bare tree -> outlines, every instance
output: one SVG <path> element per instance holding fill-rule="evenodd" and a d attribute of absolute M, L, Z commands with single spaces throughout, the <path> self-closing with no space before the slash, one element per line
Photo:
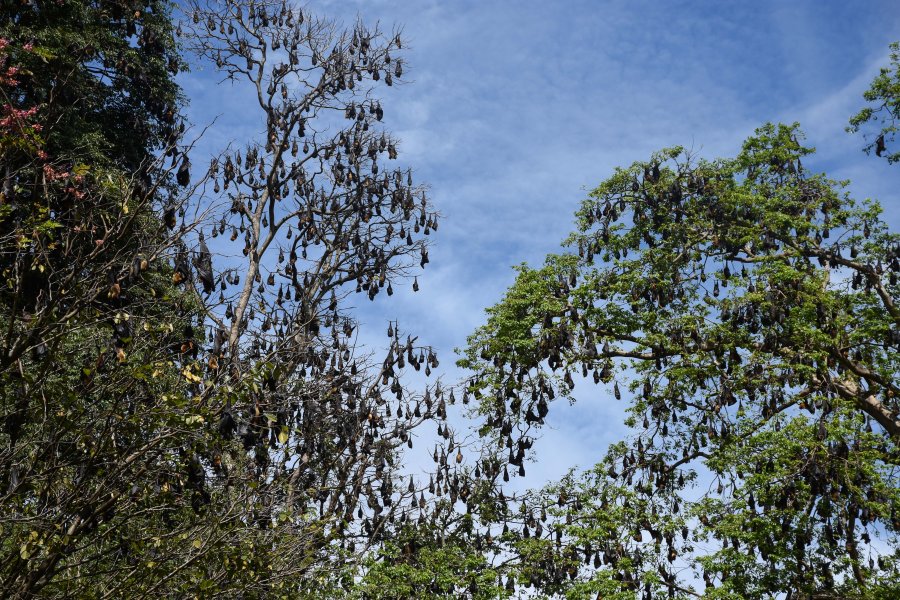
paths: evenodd
<path fill-rule="evenodd" d="M 264 135 L 212 159 L 209 170 L 213 198 L 222 198 L 225 209 L 200 232 L 195 252 L 176 258 L 206 303 L 210 345 L 196 368 L 197 395 L 215 413 L 221 440 L 205 451 L 206 467 L 226 490 L 243 478 L 249 510 L 243 519 L 273 533 L 282 559 L 264 586 L 287 585 L 299 593 L 312 581 L 310 574 L 336 573 L 425 506 L 422 487 L 399 479 L 400 449 L 413 445 L 414 430 L 425 421 L 446 419 L 445 398 L 438 382 L 421 394 L 411 394 L 400 380 L 404 368 L 424 369 L 427 375 L 439 365 L 433 350 L 389 323 L 390 348 L 381 360 L 357 346 L 358 325 L 348 305 L 356 293 L 373 299 L 428 263 L 426 236 L 439 225 L 424 188 L 414 184 L 411 168 L 390 167 L 398 155 L 398 142 L 382 125 L 385 111 L 375 92 L 379 85 L 391 86 L 403 80 L 402 36 L 358 23 L 347 29 L 280 2 L 191 3 L 183 32 L 188 48 L 214 63 L 234 83 L 249 86 L 265 128 Z M 236 260 L 216 251 L 231 242 L 243 246 Z"/>

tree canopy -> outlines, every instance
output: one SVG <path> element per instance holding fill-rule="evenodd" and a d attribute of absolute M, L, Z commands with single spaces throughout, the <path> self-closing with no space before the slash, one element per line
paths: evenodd
<path fill-rule="evenodd" d="M 889 163 L 897 162 L 900 158 L 900 152 L 890 150 L 886 143 L 894 141 L 897 130 L 897 120 L 900 116 L 900 42 L 895 42 L 890 45 L 889 66 L 881 68 L 879 73 L 864 94 L 864 98 L 869 104 L 851 118 L 847 131 L 855 133 L 866 127 L 868 123 L 873 122 L 879 126 L 879 130 L 870 135 L 865 150 L 868 154 L 874 150 L 877 156 L 886 158 Z"/>
<path fill-rule="evenodd" d="M 0 205 L 0 326 L 0 399 L 3 422 L 1 463 L 2 493 L 0 590 L 8 598 L 114 592 L 157 570 L 136 568 L 165 536 L 180 536 L 192 526 L 177 517 L 202 490 L 182 484 L 187 476 L 184 449 L 192 444 L 193 433 L 183 411 L 175 407 L 183 392 L 173 352 L 196 309 L 190 297 L 173 288 L 166 255 L 174 239 L 165 229 L 158 207 L 171 182 L 155 153 L 174 148 L 180 95 L 172 77 L 182 68 L 165 2 L 58 2 L 4 4 L 0 34 L 5 72 L 2 82 L 3 119 L 0 146 L 3 183 Z"/>
<path fill-rule="evenodd" d="M 810 169 L 814 154 L 798 124 L 764 124 L 730 157 L 708 160 L 677 146 L 616 170 L 581 202 L 575 232 L 540 267 L 518 266 L 515 282 L 470 338 L 458 364 L 468 373 L 458 386 L 445 382 L 427 332 L 409 332 L 391 320 L 383 354 L 362 346 L 355 299 L 374 299 L 411 279 L 414 292 L 441 219 L 389 126 L 394 84 L 407 82 L 406 39 L 399 28 L 339 23 L 277 1 L 61 0 L 3 4 L 0 40 L 0 591 L 4 597 L 487 598 L 526 596 L 580 598 L 893 598 L 900 594 L 900 305 L 900 234 L 891 231 L 877 202 L 852 198 L 847 184 Z M 539 431 L 564 400 L 586 402 L 582 389 L 623 407 L 627 433 L 594 458 L 596 465 L 538 489 L 514 491 L 514 481 L 539 454 Z M 204 157 L 175 77 L 190 65 L 212 70 L 253 99 L 245 116 L 263 124 L 261 132 Z M 847 129 L 865 134 L 865 149 L 893 163 L 900 76 L 897 44 Z M 418 477 L 408 471 L 417 449 L 434 464 Z M 453 416 L 457 398 L 470 409 L 466 421 Z"/>
<path fill-rule="evenodd" d="M 460 365 L 475 371 L 470 387 L 479 397 L 486 433 L 500 448 L 514 446 L 543 424 L 554 398 L 574 398 L 577 380 L 604 386 L 610 401 L 624 400 L 629 436 L 611 447 L 594 468 L 528 495 L 518 515 L 547 514 L 546 539 L 529 535 L 527 517 L 508 542 L 521 557 L 521 571 L 546 592 L 578 597 L 767 597 L 890 597 L 897 594 L 898 568 L 900 402 L 898 396 L 900 235 L 888 230 L 877 203 L 851 199 L 843 183 L 809 171 L 802 163 L 812 155 L 797 124 L 760 127 L 733 159 L 703 160 L 676 146 L 616 172 L 592 192 L 577 213 L 578 230 L 565 241 L 570 251 L 549 256 L 541 268 L 520 267 L 516 281 L 471 340 Z M 883 72 L 873 86 L 882 91 L 890 88 Z"/>

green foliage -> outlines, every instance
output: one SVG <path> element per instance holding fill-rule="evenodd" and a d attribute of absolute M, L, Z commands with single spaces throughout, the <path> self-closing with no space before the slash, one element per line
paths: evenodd
<path fill-rule="evenodd" d="M 166 180 L 153 151 L 172 140 L 179 93 L 171 77 L 179 69 L 166 3 L 96 2 L 4 3 L 0 38 L 9 42 L 6 54 L 17 73 L 0 81 L 6 113 L 17 117 L 5 124 L 0 155 L 3 177 L 0 225 L 0 411 L 2 415 L 0 585 L 4 597 L 138 596 L 167 583 L 177 586 L 186 566 L 198 562 L 208 520 L 200 516 L 210 499 L 195 454 L 208 443 L 203 434 L 208 415 L 192 390 L 194 324 L 199 307 L 193 294 L 176 286 L 165 256 L 172 243 L 154 209 Z"/>
<path fill-rule="evenodd" d="M 421 527 L 400 535 L 396 540 L 386 544 L 365 568 L 365 576 L 355 587 L 350 597 L 378 599 L 419 597 L 424 598 L 458 598 L 462 595 L 474 599 L 489 599 L 510 597 L 510 593 L 496 571 L 488 565 L 484 556 L 468 539 L 444 540 Z"/>
<path fill-rule="evenodd" d="M 878 156 L 884 156 L 890 164 L 900 160 L 900 151 L 888 152 L 887 143 L 894 141 L 897 130 L 897 120 L 900 116 L 900 43 L 895 42 L 890 45 L 890 63 L 888 67 L 883 67 L 863 96 L 870 105 L 865 107 L 852 117 L 847 130 L 854 133 L 859 131 L 868 123 L 872 122 L 879 128 L 872 136 L 872 141 L 867 144 L 864 149 L 868 153 L 875 151 Z"/>
<path fill-rule="evenodd" d="M 573 597 L 618 593 L 691 597 L 696 581 L 704 580 L 706 597 L 771 597 L 786 593 L 861 598 L 898 574 L 891 558 L 897 551 L 900 503 L 897 474 L 900 429 L 897 381 L 900 315 L 897 310 L 900 236 L 887 230 L 876 203 L 856 203 L 843 192 L 843 184 L 806 171 L 800 160 L 814 151 L 803 147 L 797 125 L 762 126 L 734 159 L 699 161 L 680 148 L 668 149 L 616 173 L 593 191 L 578 212 L 578 230 L 566 242 L 578 252 L 550 256 L 540 270 L 521 266 L 515 283 L 470 341 L 461 365 L 477 372 L 470 385 L 488 422 L 484 432 L 504 448 L 542 424 L 554 397 L 573 397 L 577 374 L 598 384 L 613 384 L 613 396 L 627 399 L 628 425 L 634 431 L 626 443 L 614 445 L 594 471 L 532 496 L 531 511 L 543 511 L 555 504 L 547 531 L 558 532 L 557 555 L 583 551 L 590 566 L 573 573 L 570 584 L 549 576 L 541 587 Z"/>
<path fill-rule="evenodd" d="M 192 6 L 196 48 L 228 75 L 270 90 L 260 101 L 269 126 L 265 141 L 223 156 L 221 178 L 257 202 L 236 203 L 212 235 L 225 234 L 227 219 L 248 220 L 243 290 L 232 317 L 196 291 L 172 200 L 178 193 L 162 160 L 178 157 L 180 93 L 172 78 L 184 67 L 174 40 L 169 3 L 159 0 L 4 3 L 0 28 L 0 177 L 0 589 L 5 597 L 497 598 L 523 593 L 566 598 L 775 598 L 893 598 L 900 592 L 900 391 L 898 387 L 900 236 L 889 231 L 875 202 L 856 203 L 839 183 L 802 167 L 809 154 L 797 125 L 764 125 L 731 159 L 700 160 L 676 146 L 614 173 L 584 200 L 566 252 L 550 256 L 541 268 L 519 267 L 516 282 L 470 340 L 460 365 L 476 372 L 468 386 L 487 446 L 471 470 L 449 428 L 440 384 L 422 396 L 406 393 L 398 378 L 405 365 L 438 369 L 435 355 L 390 327 L 391 347 L 381 368 L 358 364 L 348 345 L 356 324 L 337 299 L 356 286 L 371 297 L 406 271 L 412 253 L 427 263 L 427 246 L 403 231 L 437 228 L 425 197 L 399 169 L 382 184 L 366 176 L 379 152 L 396 158 L 395 141 L 376 131 L 383 109 L 366 92 L 368 111 L 347 92 L 365 77 L 401 78 L 400 39 L 357 27 L 334 43 L 332 25 L 276 3 L 240 4 Z M 595 467 L 524 495 L 505 497 L 500 482 L 523 472 L 526 454 L 556 398 L 574 401 L 578 374 L 626 401 L 628 438 L 611 446 Z M 900 109 L 900 47 L 894 44 L 890 60 L 864 97 L 872 104 L 850 120 L 852 132 L 873 121 L 882 129 L 866 149 L 895 162 L 900 153 L 886 154 Z M 302 105 L 338 106 L 351 124 L 333 140 L 303 140 L 303 154 L 326 161 L 332 180 L 284 167 L 300 146 L 272 141 L 305 135 Z M 398 465 L 413 428 L 434 420 L 443 439 L 428 486 L 402 485 Z M 283 78 L 309 76 L 303 59 L 322 71 L 323 83 L 295 102 Z M 266 54 L 248 48 L 244 34 L 291 54 L 291 64 L 265 67 Z M 268 246 L 291 258 L 262 283 L 263 255 Z M 294 295 L 271 291 L 276 273 L 292 278 Z M 298 278 L 297 249 L 301 239 L 303 260 L 318 265 Z M 208 175 L 219 194 L 217 161 Z M 379 196 L 374 212 L 357 202 Z"/>
<path fill-rule="evenodd" d="M 31 44 L 34 51 L 20 54 L 19 67 L 29 74 L 16 89 L 10 100 L 20 107 L 40 106 L 46 152 L 55 160 L 77 160 L 93 167 L 114 165 L 132 174 L 147 163 L 149 149 L 159 149 L 172 133 L 180 97 L 172 76 L 184 67 L 176 49 L 169 3 L 158 0 L 135 2 L 128 0 L 97 1 L 87 0 L 64 0 L 29 4 L 4 3 L 0 13 L 0 35 L 20 45 Z"/>

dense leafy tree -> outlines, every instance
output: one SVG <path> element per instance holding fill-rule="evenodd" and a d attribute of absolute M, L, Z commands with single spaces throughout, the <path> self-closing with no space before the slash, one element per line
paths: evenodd
<path fill-rule="evenodd" d="M 173 271 L 165 259 L 174 241 L 158 215 L 161 197 L 169 193 L 168 171 L 154 153 L 176 152 L 178 91 L 171 77 L 181 68 L 164 2 L 64 2 L 4 3 L 0 28 L 5 75 L 0 83 L 4 113 L 0 143 L 0 172 L 3 178 L 0 205 L 0 403 L 4 428 L 0 436 L 0 528 L 0 588 L 5 597 L 123 594 L 133 584 L 149 588 L 176 570 L 193 541 L 197 509 L 207 494 L 189 456 L 201 418 L 187 400 L 187 384 L 180 369 L 197 304 L 172 284 Z"/>
<path fill-rule="evenodd" d="M 543 422 L 553 397 L 570 397 L 578 376 L 611 387 L 612 397 L 625 399 L 631 436 L 611 448 L 595 469 L 530 496 L 527 510 L 549 512 L 548 540 L 532 540 L 518 549 L 542 554 L 546 565 L 536 582 L 574 597 L 652 595 L 766 598 L 780 594 L 811 597 L 886 596 L 896 593 L 900 495 L 897 478 L 900 404 L 897 386 L 900 315 L 897 308 L 900 236 L 887 230 L 876 203 L 855 203 L 837 182 L 807 171 L 800 161 L 810 154 L 796 126 L 767 125 L 757 130 L 734 159 L 701 161 L 680 148 L 667 149 L 616 173 L 591 193 L 578 212 L 578 230 L 566 242 L 578 251 L 550 256 L 542 268 L 521 267 L 516 281 L 501 303 L 489 310 L 489 322 L 471 337 L 464 365 L 478 371 L 471 387 L 482 395 L 481 410 L 501 446 L 522 437 Z M 576 568 L 571 561 L 581 557 L 590 568 Z"/>
<path fill-rule="evenodd" d="M 85 270 L 98 272 L 109 267 L 102 259 L 87 260 L 88 253 L 97 251 L 103 231 L 97 229 L 105 220 L 116 222 L 108 208 L 130 210 L 130 221 L 142 218 L 145 213 L 127 208 L 126 201 L 148 203 L 165 180 L 155 177 L 152 151 L 170 143 L 176 134 L 175 112 L 180 98 L 171 77 L 180 67 L 164 3 L 101 2 L 97 3 L 75 1 L 4 5 L 0 32 L 9 43 L 8 53 L 19 75 L 3 89 L 5 110 L 29 112 L 36 134 L 27 148 L 17 143 L 15 131 L 4 137 L 3 153 L 4 235 L 9 236 L 31 218 L 50 218 L 55 228 L 81 235 L 43 259 L 54 264 L 54 273 L 38 272 L 36 278 L 50 281 L 17 281 L 6 287 L 6 293 L 19 297 L 19 302 L 33 302 L 42 287 L 45 291 L 45 302 L 56 302 L 60 297 L 47 288 L 61 281 L 63 262 L 71 263 L 65 273 L 73 280 L 59 286 L 68 289 L 80 280 L 95 283 Z M 35 340 L 32 336 L 7 337 L 2 366 L 6 367 L 24 353 Z M 39 331 L 42 316 L 53 313 L 28 307 L 30 331 Z M 11 269 L 21 254 L 4 253 L 3 269 Z M 97 211 L 85 216 L 83 207 L 95 204 Z M 107 245 L 99 248 L 104 254 L 121 250 Z"/>

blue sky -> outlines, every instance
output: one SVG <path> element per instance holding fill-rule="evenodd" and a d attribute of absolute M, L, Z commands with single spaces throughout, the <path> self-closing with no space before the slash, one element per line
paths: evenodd
<path fill-rule="evenodd" d="M 453 352 L 484 319 L 483 309 L 498 300 L 513 278 L 512 264 L 541 262 L 570 231 L 579 201 L 618 166 L 645 159 L 662 146 L 683 145 L 706 157 L 732 156 L 755 127 L 767 121 L 800 122 L 818 153 L 806 166 L 851 181 L 854 196 L 879 198 L 894 229 L 900 229 L 900 169 L 861 154 L 862 140 L 843 131 L 849 117 L 862 106 L 861 94 L 887 58 L 887 44 L 900 38 L 900 5 L 887 1 L 634 2 L 455 0 L 316 0 L 304 5 L 307 9 L 352 24 L 358 14 L 367 23 L 380 21 L 384 29 L 403 26 L 408 84 L 381 89 L 386 123 L 401 139 L 400 156 L 431 189 L 431 198 L 443 217 L 418 294 L 406 290 L 371 305 L 360 296 L 359 306 L 370 344 L 383 344 L 387 319 L 395 319 L 439 350 L 444 380 L 452 383 L 463 375 L 453 369 Z M 604 389 L 582 386 L 578 404 L 551 411 L 552 426 L 536 446 L 541 461 L 528 477 L 535 482 L 561 474 L 568 466 L 592 464 L 622 432 L 620 408 Z M 191 101 L 190 118 L 198 127 L 220 115 L 201 147 L 213 148 L 258 132 L 258 125 L 246 121 L 242 91 L 215 84 L 213 72 L 196 69 L 181 81 Z"/>

